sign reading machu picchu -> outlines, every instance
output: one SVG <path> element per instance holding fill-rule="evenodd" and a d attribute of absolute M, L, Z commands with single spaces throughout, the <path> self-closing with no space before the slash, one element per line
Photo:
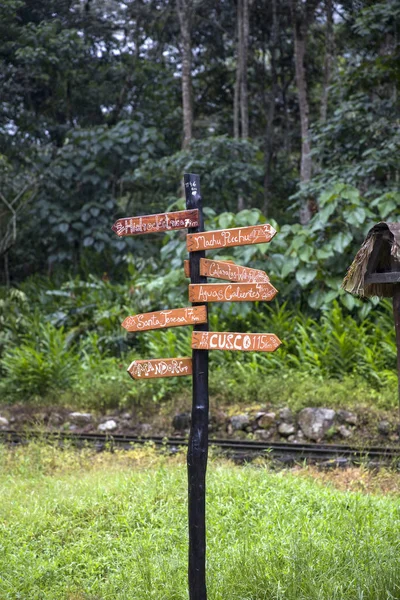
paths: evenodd
<path fill-rule="evenodd" d="M 197 233 L 187 234 L 187 248 L 189 252 L 247 245 L 265 243 L 270 242 L 276 233 L 276 230 L 269 224 L 210 231 Z"/>
<path fill-rule="evenodd" d="M 181 211 L 125 218 L 118 219 L 111 228 L 119 237 L 126 236 L 153 233 L 169 231 L 197 227 L 199 222 L 198 217 L 198 209 Z"/>

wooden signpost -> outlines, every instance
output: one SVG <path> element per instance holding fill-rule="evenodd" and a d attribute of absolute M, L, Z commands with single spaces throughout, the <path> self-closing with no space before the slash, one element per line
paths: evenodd
<path fill-rule="evenodd" d="M 268 282 L 266 283 L 253 283 L 215 284 L 199 284 L 189 285 L 189 300 L 192 302 L 205 302 L 260 301 L 269 301 L 273 299 L 278 291 Z"/>
<path fill-rule="evenodd" d="M 190 277 L 189 296 L 192 307 L 173 309 L 129 316 L 121 324 L 129 333 L 185 325 L 193 325 L 192 340 L 192 358 L 164 358 L 145 360 L 134 360 L 128 368 L 129 375 L 135 380 L 177 376 L 192 375 L 192 414 L 187 456 L 188 484 L 189 556 L 188 566 L 189 600 L 207 600 L 206 575 L 206 532 L 205 517 L 206 495 L 206 473 L 208 453 L 208 429 L 209 407 L 208 378 L 208 350 L 274 352 L 282 343 L 275 334 L 263 333 L 209 332 L 208 319 L 208 302 L 271 301 L 278 291 L 269 283 L 269 279 L 265 271 L 240 266 L 230 261 L 209 260 L 205 258 L 205 250 L 269 242 L 276 233 L 275 229 L 268 224 L 205 232 L 199 175 L 184 174 L 186 211 L 120 219 L 111 227 L 118 236 L 143 234 L 188 228 L 187 245 L 190 260 L 184 262 L 185 276 Z M 207 284 L 207 276 L 232 282 L 223 284 Z"/>
<path fill-rule="evenodd" d="M 192 375 L 192 358 L 169 358 L 167 359 L 135 360 L 131 364 L 128 368 L 128 372 L 133 379 L 138 379 L 155 378 L 177 376 Z"/>
<path fill-rule="evenodd" d="M 200 274 L 204 276 L 219 279 L 242 283 L 246 283 L 255 282 L 260 283 L 269 282 L 269 276 L 262 270 L 245 267 L 236 264 L 232 261 L 224 261 L 201 259 L 200 264 Z M 184 261 L 185 276 L 190 277 L 189 261 Z"/>
<path fill-rule="evenodd" d="M 122 325 L 127 331 L 131 332 L 173 327 L 207 322 L 207 310 L 205 306 L 192 307 L 146 313 L 127 317 L 123 322 Z"/>

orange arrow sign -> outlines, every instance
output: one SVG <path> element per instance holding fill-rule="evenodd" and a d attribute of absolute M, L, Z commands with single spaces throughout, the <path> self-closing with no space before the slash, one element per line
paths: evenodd
<path fill-rule="evenodd" d="M 269 282 L 269 277 L 264 271 L 257 269 L 250 268 L 222 261 L 217 261 L 205 259 L 200 259 L 200 275 L 221 279 L 244 283 L 249 282 Z"/>
<path fill-rule="evenodd" d="M 151 233 L 168 231 L 189 228 L 197 227 L 199 223 L 198 218 L 198 209 L 189 210 L 142 216 L 118 219 L 111 228 L 119 237 L 134 235 Z"/>
<path fill-rule="evenodd" d="M 130 316 L 123 321 L 122 326 L 129 332 L 150 330 L 162 328 L 166 328 L 178 326 L 195 324 L 207 322 L 207 310 L 205 306 L 198 306 L 196 307 L 191 307 L 160 311 Z"/>
<path fill-rule="evenodd" d="M 134 360 L 127 370 L 133 379 L 144 379 L 166 377 L 192 375 L 192 358 L 170 358 L 168 359 Z"/>
<path fill-rule="evenodd" d="M 270 224 L 259 225 L 246 227 L 187 234 L 187 248 L 190 252 L 202 250 L 230 247 L 253 244 L 265 243 L 270 241 L 277 232 Z"/>
<path fill-rule="evenodd" d="M 184 260 L 184 270 L 185 276 L 189 278 L 190 276 L 190 264 L 189 260 Z M 200 275 L 206 276 L 208 275 L 204 272 L 205 270 L 204 266 L 202 267 L 203 264 L 206 259 L 200 259 Z M 234 260 L 229 260 L 225 261 L 218 261 L 219 263 L 228 264 L 234 264 Z M 217 261 L 213 261 L 211 262 L 215 262 Z"/>
<path fill-rule="evenodd" d="M 229 350 L 248 351 L 273 352 L 280 346 L 281 342 L 275 334 L 245 333 L 219 332 L 192 332 L 192 349 L 211 349 Z"/>
<path fill-rule="evenodd" d="M 278 292 L 269 282 L 264 283 L 245 283 L 223 284 L 189 284 L 189 298 L 190 302 L 226 302 L 249 301 L 269 301 L 273 299 Z"/>

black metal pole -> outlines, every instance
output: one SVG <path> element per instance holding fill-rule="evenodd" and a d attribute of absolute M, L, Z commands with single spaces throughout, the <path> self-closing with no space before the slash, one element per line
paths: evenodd
<path fill-rule="evenodd" d="M 208 453 L 208 423 L 209 405 L 208 382 L 208 350 L 192 350 L 193 391 L 192 416 L 187 458 L 188 480 L 189 551 L 188 577 L 189 581 L 189 600 L 207 600 L 206 577 L 206 527 L 205 520 L 206 498 L 206 473 Z M 195 174 L 184 174 L 184 183 L 187 209 L 199 209 L 199 224 L 197 228 L 189 229 L 189 234 L 204 231 L 204 223 L 200 190 L 200 177 Z M 205 251 L 191 252 L 189 258 L 191 283 L 206 283 L 208 278 L 200 276 L 200 259 L 205 257 Z M 195 331 L 208 331 L 208 323 L 193 326 Z"/>
<path fill-rule="evenodd" d="M 398 395 L 399 423 L 400 421 L 400 284 L 394 284 L 393 305 L 393 310 L 395 326 L 396 337 L 397 353 L 397 363 L 398 385 Z M 399 424 L 399 435 L 400 433 L 400 422 Z"/>

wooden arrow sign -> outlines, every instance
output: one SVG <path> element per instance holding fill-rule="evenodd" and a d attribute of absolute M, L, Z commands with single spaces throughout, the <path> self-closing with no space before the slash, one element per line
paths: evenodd
<path fill-rule="evenodd" d="M 150 330 L 203 323 L 207 323 L 207 310 L 205 306 L 192 307 L 167 310 L 129 316 L 123 321 L 122 326 L 129 332 Z"/>
<path fill-rule="evenodd" d="M 198 209 L 189 210 L 167 213 L 118 219 L 111 228 L 119 237 L 134 235 L 161 232 L 182 229 L 197 227 L 199 222 L 198 217 Z"/>
<path fill-rule="evenodd" d="M 189 298 L 190 302 L 226 302 L 249 301 L 269 301 L 273 299 L 278 292 L 269 282 L 264 283 L 246 283 L 224 284 L 189 284 Z"/>
<path fill-rule="evenodd" d="M 167 377 L 192 375 L 192 358 L 169 358 L 167 359 L 135 360 L 131 364 L 127 370 L 130 375 L 133 379 L 145 379 Z"/>
<path fill-rule="evenodd" d="M 192 348 L 202 350 L 213 349 L 246 351 L 273 352 L 280 346 L 281 342 L 275 334 L 246 333 L 216 332 L 192 332 Z"/>
<path fill-rule="evenodd" d="M 232 261 L 218 261 L 201 258 L 200 261 L 200 275 L 203 276 L 231 281 L 244 283 L 249 282 L 270 282 L 268 275 L 262 270 L 245 267 L 236 264 Z M 190 277 L 189 266 L 189 261 L 184 262 L 188 264 L 184 266 L 186 276 Z"/>
<path fill-rule="evenodd" d="M 264 243 L 269 242 L 277 232 L 270 224 L 259 225 L 246 227 L 187 234 L 187 248 L 189 252 L 245 245 Z"/>

